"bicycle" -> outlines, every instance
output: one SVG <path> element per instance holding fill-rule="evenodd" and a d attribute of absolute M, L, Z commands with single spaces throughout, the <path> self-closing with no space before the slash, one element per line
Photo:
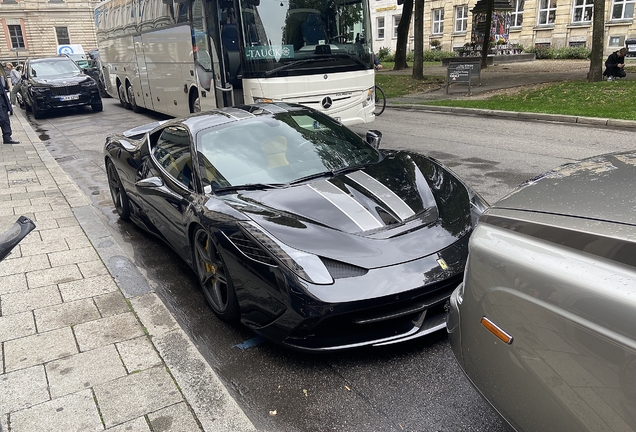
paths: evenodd
<path fill-rule="evenodd" d="M 375 107 L 374 114 L 375 116 L 379 116 L 384 112 L 386 105 L 386 97 L 384 92 L 382 88 L 376 85 L 374 91 L 375 95 Z"/>

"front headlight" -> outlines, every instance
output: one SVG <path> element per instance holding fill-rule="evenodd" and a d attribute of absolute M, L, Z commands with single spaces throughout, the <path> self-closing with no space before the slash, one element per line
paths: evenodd
<path fill-rule="evenodd" d="M 93 79 L 89 79 L 80 83 L 81 86 L 87 88 L 91 88 L 96 87 L 96 83 Z"/>
<path fill-rule="evenodd" d="M 30 89 L 33 93 L 38 94 L 43 94 L 48 92 L 49 90 L 49 88 L 48 87 L 44 87 L 32 86 Z"/>
<path fill-rule="evenodd" d="M 238 222 L 244 231 L 257 241 L 276 259 L 301 278 L 313 283 L 326 285 L 334 282 L 329 272 L 321 260 L 318 256 L 295 249 L 281 242 L 262 229 L 252 222 Z"/>
<path fill-rule="evenodd" d="M 367 106 L 374 100 L 375 96 L 375 87 L 373 87 L 368 89 L 367 90 L 367 95 L 366 100 L 362 102 L 363 107 L 366 107 Z"/>

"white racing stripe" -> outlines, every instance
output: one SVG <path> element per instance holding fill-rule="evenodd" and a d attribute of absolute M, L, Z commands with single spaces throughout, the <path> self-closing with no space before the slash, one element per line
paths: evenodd
<path fill-rule="evenodd" d="M 368 210 L 346 193 L 333 184 L 326 180 L 322 180 L 307 186 L 325 198 L 340 210 L 363 231 L 366 231 L 379 228 L 384 225 L 374 217 Z"/>
<path fill-rule="evenodd" d="M 397 215 L 403 220 L 407 219 L 415 215 L 415 213 L 398 195 L 386 187 L 386 186 L 362 171 L 357 171 L 346 175 L 349 178 L 367 190 L 380 200 Z"/>

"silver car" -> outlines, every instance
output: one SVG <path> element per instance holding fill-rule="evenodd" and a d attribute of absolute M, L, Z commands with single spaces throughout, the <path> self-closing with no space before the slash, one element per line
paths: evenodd
<path fill-rule="evenodd" d="M 453 292 L 447 323 L 451 346 L 460 365 L 477 389 L 517 431 L 636 431 L 636 151 L 599 156 L 563 166 L 529 181 L 482 215 L 470 240 L 468 261 L 463 283 Z"/>

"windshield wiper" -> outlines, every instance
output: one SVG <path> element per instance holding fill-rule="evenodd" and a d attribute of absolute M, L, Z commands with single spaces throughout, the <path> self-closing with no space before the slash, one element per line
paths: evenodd
<path fill-rule="evenodd" d="M 361 164 L 353 165 L 346 167 L 333 171 L 333 173 L 335 176 L 347 173 L 356 171 L 361 170 L 369 166 L 376 164 L 378 162 L 369 162 Z"/>
<path fill-rule="evenodd" d="M 346 58 L 351 60 L 356 63 L 365 67 L 369 67 L 371 65 L 369 64 L 364 62 L 358 58 L 358 57 L 348 53 L 332 52 L 330 56 L 332 58 Z"/>
<path fill-rule="evenodd" d="M 231 191 L 246 190 L 253 190 L 276 189 L 283 188 L 289 185 L 285 183 L 274 183 L 270 184 L 264 183 L 249 183 L 247 184 L 239 185 L 222 187 L 214 188 L 213 191 L 214 193 Z"/>
<path fill-rule="evenodd" d="M 293 185 L 301 183 L 307 181 L 320 178 L 326 177 L 331 178 L 335 176 L 334 172 L 330 171 L 324 171 L 326 172 L 321 172 L 302 177 L 292 181 L 287 184 L 289 185 Z"/>
<path fill-rule="evenodd" d="M 303 59 L 290 62 L 282 65 L 273 69 L 269 70 L 265 72 L 265 76 L 270 76 L 280 71 L 291 68 L 292 67 L 297 65 L 307 63 L 314 62 L 318 59 L 314 58 L 310 58 L 308 59 Z"/>

